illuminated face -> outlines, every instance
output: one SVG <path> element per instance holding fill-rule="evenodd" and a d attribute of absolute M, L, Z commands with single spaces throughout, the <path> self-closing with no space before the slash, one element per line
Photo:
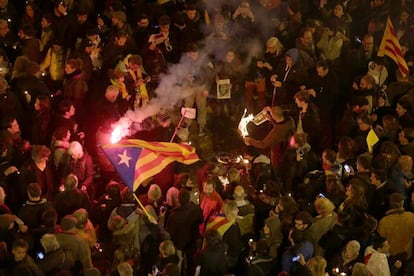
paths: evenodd
<path fill-rule="evenodd" d="M 229 51 L 229 53 L 228 51 L 225 58 L 227 63 L 230 63 L 234 61 L 235 55 L 233 51 Z"/>
<path fill-rule="evenodd" d="M 112 89 L 107 91 L 106 90 L 105 97 L 110 103 L 114 103 L 116 100 L 118 96 L 119 92 L 119 90 Z"/>
<path fill-rule="evenodd" d="M 205 183 L 203 187 L 203 193 L 207 195 L 211 195 L 214 191 L 214 186 L 211 184 Z"/>
<path fill-rule="evenodd" d="M 78 14 L 77 16 L 77 20 L 79 24 L 83 24 L 87 21 L 88 17 L 88 15 L 86 14 Z"/>
<path fill-rule="evenodd" d="M 11 125 L 8 129 L 9 132 L 13 134 L 20 132 L 20 128 L 18 123 L 17 120 L 14 120 L 11 124 Z"/>
<path fill-rule="evenodd" d="M 375 174 L 373 173 L 371 173 L 369 179 L 370 179 L 370 183 L 374 184 L 378 182 L 378 181 Z"/>
<path fill-rule="evenodd" d="M 83 157 L 84 153 L 82 147 L 79 143 L 75 143 L 77 144 L 71 145 L 71 157 L 75 160 L 77 160 Z"/>
<path fill-rule="evenodd" d="M 41 21 L 41 28 L 44 29 L 50 26 L 52 24 L 49 22 L 44 18 L 42 18 Z"/>
<path fill-rule="evenodd" d="M 298 98 L 295 98 L 295 105 L 296 103 L 297 107 L 302 108 L 303 107 L 304 101 L 302 101 Z"/>
<path fill-rule="evenodd" d="M 17 262 L 21 261 L 26 257 L 27 249 L 25 248 L 18 247 L 13 249 L 12 248 L 12 252 L 14 256 L 14 260 Z"/>
<path fill-rule="evenodd" d="M 65 64 L 65 68 L 64 69 L 66 74 L 70 74 L 74 72 L 76 69 L 70 64 Z"/>
<path fill-rule="evenodd" d="M 40 109 L 40 103 L 39 99 L 36 99 L 34 105 L 34 109 L 37 111 L 41 110 Z"/>
<path fill-rule="evenodd" d="M 340 5 L 336 5 L 333 11 L 335 17 L 341 18 L 344 14 L 343 7 Z"/>
<path fill-rule="evenodd" d="M 304 224 L 302 220 L 295 220 L 295 228 L 300 231 L 304 231 L 306 228 L 307 226 L 308 225 Z"/>
<path fill-rule="evenodd" d="M 398 135 L 399 143 L 402 144 L 406 144 L 404 143 L 408 142 L 406 138 L 405 139 L 405 135 L 404 131 L 400 131 Z"/>
<path fill-rule="evenodd" d="M 187 53 L 190 58 L 195 61 L 196 60 L 197 60 L 199 55 L 198 51 L 194 52 L 189 52 Z"/>
<path fill-rule="evenodd" d="M 117 25 L 119 21 L 118 19 L 119 18 L 113 17 L 112 16 L 111 21 L 112 26 L 116 26 Z"/>
<path fill-rule="evenodd" d="M 275 54 L 277 50 L 277 47 L 276 46 L 271 44 L 267 44 L 266 47 L 266 52 L 270 53 L 271 54 Z"/>
<path fill-rule="evenodd" d="M 147 28 L 149 25 L 149 20 L 145 18 L 146 19 L 141 19 L 141 20 L 137 22 L 138 27 L 143 28 Z"/>
<path fill-rule="evenodd" d="M 115 44 L 120 47 L 122 47 L 126 44 L 127 40 L 127 36 L 123 36 L 118 38 L 117 36 L 115 39 Z"/>
<path fill-rule="evenodd" d="M 396 108 L 396 112 L 399 118 L 400 117 L 401 117 L 406 114 L 407 110 L 398 103 L 397 102 Z"/>
<path fill-rule="evenodd" d="M 407 11 L 402 11 L 400 15 L 400 20 L 404 22 L 408 21 L 410 15 L 409 14 Z"/>
<path fill-rule="evenodd" d="M 30 17 L 31 18 L 35 17 L 34 16 L 34 11 L 32 6 L 30 5 L 26 5 L 25 9 L 26 15 Z"/>
<path fill-rule="evenodd" d="M 317 67 L 316 69 L 318 76 L 323 78 L 324 77 L 328 74 L 328 69 L 324 69 L 323 67 Z"/>
<path fill-rule="evenodd" d="M 368 131 L 366 130 L 370 129 L 370 125 L 366 123 L 365 123 L 360 119 L 358 119 L 357 122 L 358 126 L 361 131 Z"/>
<path fill-rule="evenodd" d="M 362 89 L 369 89 L 369 85 L 367 81 L 363 79 L 361 79 L 360 82 L 359 87 Z"/>
<path fill-rule="evenodd" d="M 190 20 L 194 20 L 196 16 L 197 13 L 196 10 L 187 10 L 186 13 L 188 17 Z"/>
<path fill-rule="evenodd" d="M 165 33 L 163 34 L 167 34 L 169 33 L 170 25 L 166 24 L 168 25 L 160 25 L 160 32 Z"/>
<path fill-rule="evenodd" d="M 311 46 L 313 42 L 313 36 L 311 31 L 306 31 L 301 38 L 302 43 L 306 46 Z"/>
<path fill-rule="evenodd" d="M 68 113 L 69 117 L 71 117 L 75 115 L 75 111 L 76 111 L 74 106 L 72 105 L 71 105 L 69 110 Z"/>
<path fill-rule="evenodd" d="M 64 136 L 62 140 L 68 142 L 70 139 L 71 135 L 70 131 L 67 131 L 67 133 L 65 137 Z"/>
<path fill-rule="evenodd" d="M 374 47 L 374 38 L 371 36 L 367 36 L 369 37 L 364 37 L 363 41 L 362 42 L 363 47 L 365 51 L 372 51 Z"/>

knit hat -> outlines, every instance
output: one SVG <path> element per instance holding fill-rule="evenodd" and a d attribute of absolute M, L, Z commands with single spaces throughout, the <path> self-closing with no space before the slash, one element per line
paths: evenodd
<path fill-rule="evenodd" d="M 62 218 L 61 223 L 61 227 L 63 231 L 68 231 L 76 227 L 77 223 L 77 222 L 76 218 L 72 215 L 66 215 L 66 216 Z"/>
<path fill-rule="evenodd" d="M 114 11 L 111 13 L 111 17 L 114 18 L 118 19 L 119 21 L 126 22 L 126 14 L 124 12 L 120 11 Z"/>
<path fill-rule="evenodd" d="M 286 52 L 286 56 L 288 56 L 292 58 L 292 64 L 295 65 L 298 60 L 299 56 L 299 52 L 297 48 L 293 48 L 291 49 Z"/>

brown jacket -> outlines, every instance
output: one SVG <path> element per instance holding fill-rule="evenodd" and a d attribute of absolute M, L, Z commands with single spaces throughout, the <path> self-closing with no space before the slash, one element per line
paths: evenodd
<path fill-rule="evenodd" d="M 412 252 L 414 232 L 414 213 L 406 211 L 403 209 L 393 209 L 388 211 L 384 217 L 380 221 L 377 229 L 379 234 L 384 237 L 389 241 L 390 245 L 390 255 L 393 256 L 403 253 L 407 253 L 407 259 L 411 259 Z"/>

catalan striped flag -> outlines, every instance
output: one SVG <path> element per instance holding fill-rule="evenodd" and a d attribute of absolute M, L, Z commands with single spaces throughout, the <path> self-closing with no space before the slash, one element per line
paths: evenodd
<path fill-rule="evenodd" d="M 188 145 L 182 144 L 163 142 L 148 142 L 143 140 L 133 139 L 129 139 L 127 140 L 122 140 L 117 143 L 104 145 L 102 148 L 105 153 L 125 183 L 133 191 L 135 191 L 143 181 L 157 174 L 169 164 L 175 161 L 185 164 L 191 164 L 197 162 L 199 158 L 195 151 L 194 147 Z"/>
<path fill-rule="evenodd" d="M 400 44 L 396 33 L 392 23 L 388 16 L 385 29 L 379 49 L 377 55 L 383 57 L 384 55 L 389 57 L 398 65 L 399 69 L 404 77 L 408 75 L 409 73 L 408 65 L 407 64 L 402 53 Z"/>

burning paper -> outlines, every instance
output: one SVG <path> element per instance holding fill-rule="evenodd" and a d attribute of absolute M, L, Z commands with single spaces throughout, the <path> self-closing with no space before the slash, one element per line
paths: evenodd
<path fill-rule="evenodd" d="M 239 123 L 238 128 L 240 132 L 242 137 L 245 137 L 249 135 L 247 128 L 247 124 L 251 121 L 252 121 L 254 117 L 253 114 L 246 115 L 247 111 L 247 109 L 245 109 L 242 117 Z"/>

